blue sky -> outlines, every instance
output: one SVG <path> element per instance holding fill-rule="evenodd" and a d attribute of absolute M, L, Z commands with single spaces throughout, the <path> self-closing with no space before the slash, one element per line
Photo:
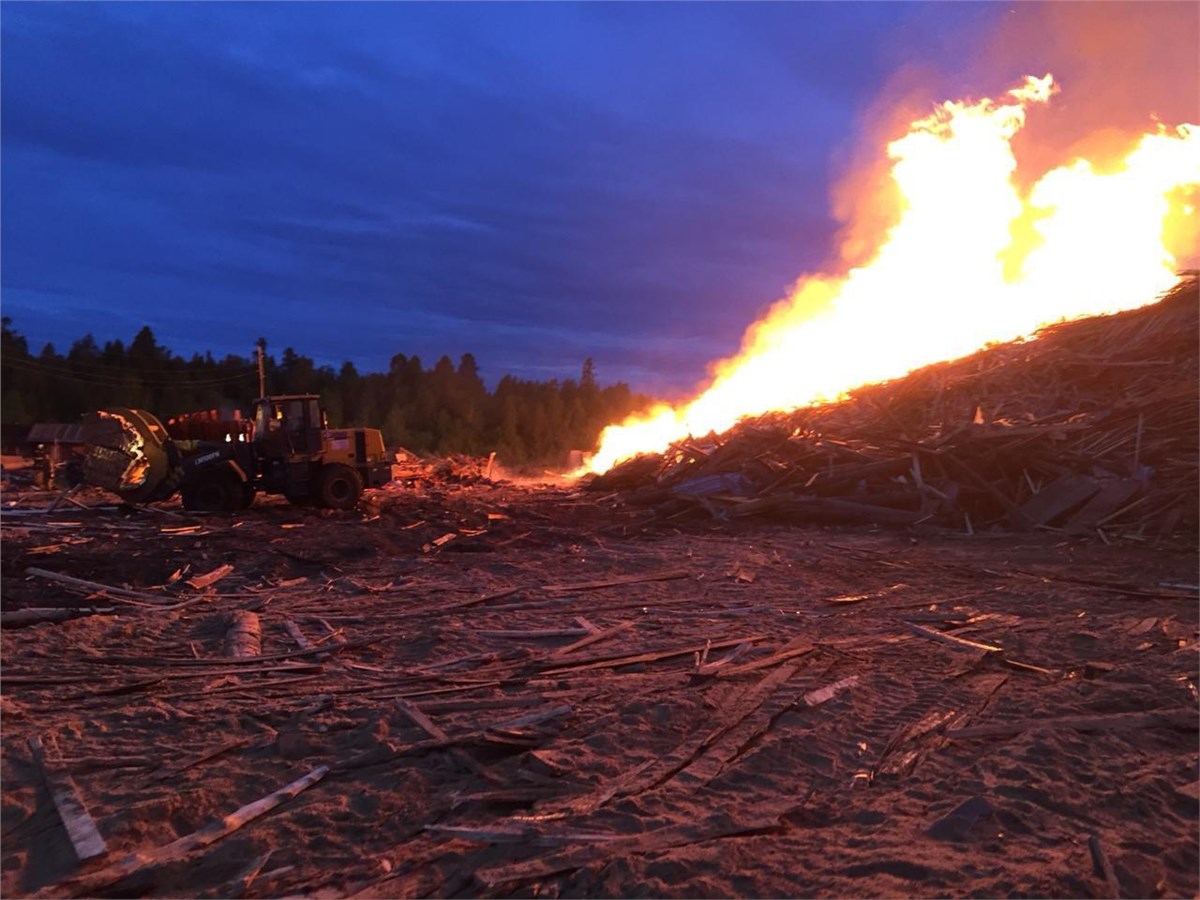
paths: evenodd
<path fill-rule="evenodd" d="M 1 11 L 2 310 L 35 347 L 52 340 L 61 351 L 83 333 L 127 340 L 145 323 L 175 352 L 248 353 L 260 334 L 277 355 L 286 345 L 333 366 L 348 358 L 363 370 L 385 369 L 392 354 L 475 354 L 485 376 L 572 377 L 590 355 L 602 381 L 626 380 L 648 391 L 676 393 L 703 378 L 706 362 L 735 350 L 743 328 L 804 272 L 825 263 L 834 248 L 829 188 L 870 123 L 863 118 L 895 72 L 918 65 L 936 103 L 938 89 L 1004 90 L 1028 60 L 1017 54 L 981 78 L 978 55 L 1012 5 L 984 3 L 431 3 L 9 3 Z"/>

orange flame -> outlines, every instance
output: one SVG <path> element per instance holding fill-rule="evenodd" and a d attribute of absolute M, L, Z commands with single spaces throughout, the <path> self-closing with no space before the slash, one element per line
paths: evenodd
<path fill-rule="evenodd" d="M 639 453 L 659 453 L 684 437 L 725 431 L 744 417 L 836 400 L 857 386 L 896 378 L 924 365 L 967 355 L 990 343 L 1014 340 L 1063 319 L 1120 311 L 1149 304 L 1176 281 L 1175 248 L 1184 232 L 1195 238 L 1194 198 L 1183 195 L 1200 185 L 1200 127 L 1185 125 L 1140 136 L 1122 164 L 1100 172 L 1084 159 L 1044 174 L 1023 199 L 1014 182 L 1017 166 L 1010 140 L 1024 126 L 1029 105 L 1046 103 L 1059 90 L 1049 74 L 1010 90 L 1001 101 L 946 102 L 887 147 L 891 178 L 902 200 L 901 211 L 870 262 L 841 276 L 817 275 L 801 278 L 790 295 L 746 331 L 738 356 L 716 363 L 710 385 L 696 399 L 678 409 L 665 405 L 602 431 L 599 449 L 586 466 L 597 473 Z"/>

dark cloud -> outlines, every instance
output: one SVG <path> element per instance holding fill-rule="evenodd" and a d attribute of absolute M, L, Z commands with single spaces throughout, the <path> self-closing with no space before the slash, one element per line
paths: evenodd
<path fill-rule="evenodd" d="M 899 61 L 928 56 L 952 69 L 964 48 L 944 35 L 979 36 L 1003 9 L 987 4 L 937 4 L 938 14 L 905 3 L 789 4 L 7 4 L 2 13 L 3 309 L 33 341 L 64 344 L 86 332 L 127 339 L 145 322 L 175 351 L 247 352 L 258 335 L 335 365 L 350 358 L 362 369 L 380 369 L 398 351 L 428 360 L 473 351 L 487 376 L 573 377 L 585 356 L 595 357 L 601 376 L 663 391 L 685 389 L 703 378 L 708 360 L 736 349 L 742 329 L 800 274 L 828 259 L 834 247 L 827 187 L 858 116 Z"/>

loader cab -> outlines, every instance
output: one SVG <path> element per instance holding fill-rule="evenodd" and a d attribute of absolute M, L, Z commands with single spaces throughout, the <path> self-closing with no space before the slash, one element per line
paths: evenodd
<path fill-rule="evenodd" d="M 327 425 L 326 415 L 318 395 L 280 395 L 262 398 L 257 401 L 255 423 L 255 439 L 265 456 L 269 458 L 285 458 L 298 455 L 311 455 L 320 453 L 322 449 L 322 432 Z"/>

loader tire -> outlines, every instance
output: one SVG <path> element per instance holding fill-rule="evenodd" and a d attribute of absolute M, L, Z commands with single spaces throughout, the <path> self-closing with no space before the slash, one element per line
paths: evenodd
<path fill-rule="evenodd" d="M 363 481 L 358 472 L 349 466 L 342 464 L 329 464 L 322 467 L 316 487 L 316 497 L 318 505 L 331 509 L 346 510 L 354 508 L 363 490 Z"/>
<path fill-rule="evenodd" d="M 239 499 L 239 507 L 243 509 L 248 508 L 253 504 L 257 492 L 255 486 L 250 482 L 245 482 L 240 485 L 241 495 Z"/>
<path fill-rule="evenodd" d="M 183 508 L 191 511 L 232 512 L 240 508 L 243 500 L 242 483 L 228 470 L 198 474 L 182 486 L 181 491 Z"/>

